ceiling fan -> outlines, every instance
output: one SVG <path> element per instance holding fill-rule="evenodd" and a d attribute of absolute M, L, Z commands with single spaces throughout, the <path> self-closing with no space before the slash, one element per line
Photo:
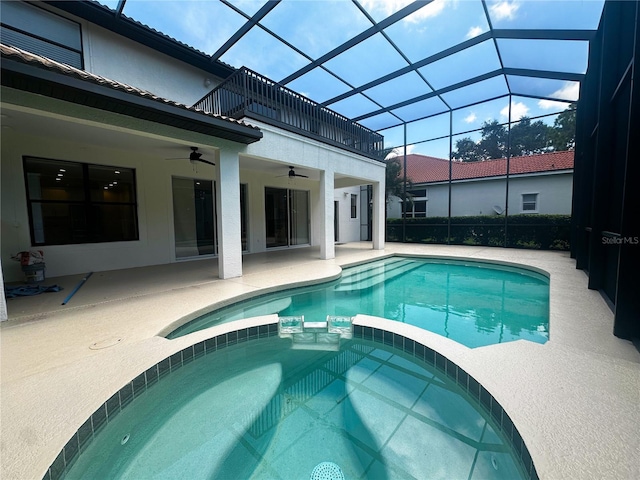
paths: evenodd
<path fill-rule="evenodd" d="M 215 166 L 215 163 L 205 160 L 201 158 L 202 154 L 202 153 L 198 152 L 198 147 L 190 147 L 192 151 L 189 156 L 189 160 L 193 162 L 197 161 L 200 162 Z"/>
<path fill-rule="evenodd" d="M 198 147 L 192 147 L 194 146 L 190 147 L 191 151 L 188 158 L 192 163 L 195 162 L 199 162 L 207 164 L 215 167 L 215 163 L 205 160 L 201 158 L 203 154 L 202 153 L 198 151 Z M 172 158 L 168 160 L 178 160 L 187 159 L 183 157 L 178 157 L 180 158 Z"/>
<path fill-rule="evenodd" d="M 306 175 L 298 174 L 294 171 L 294 167 L 293 166 L 289 166 L 289 170 L 287 176 L 290 178 L 299 177 L 306 178 L 310 178 Z M 280 176 L 284 176 L 286 175 L 282 175 Z"/>

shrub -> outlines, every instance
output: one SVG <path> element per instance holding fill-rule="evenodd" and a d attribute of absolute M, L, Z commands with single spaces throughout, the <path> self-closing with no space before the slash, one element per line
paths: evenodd
<path fill-rule="evenodd" d="M 569 250 L 571 215 L 561 215 L 519 214 L 509 216 L 505 225 L 505 217 L 492 215 L 451 217 L 449 238 L 449 223 L 447 217 L 431 217 L 406 219 L 405 228 L 406 241 L 412 243 L 429 243 L 498 246 L 537 249 Z M 402 241 L 403 219 L 387 219 L 387 241 Z M 505 228 L 507 233 L 505 246 Z"/>

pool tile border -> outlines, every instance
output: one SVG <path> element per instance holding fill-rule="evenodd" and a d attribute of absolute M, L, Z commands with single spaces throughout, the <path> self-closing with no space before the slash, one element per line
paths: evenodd
<path fill-rule="evenodd" d="M 270 323 L 233 331 L 210 338 L 176 352 L 140 374 L 124 386 L 99 407 L 78 429 L 60 452 L 43 477 L 43 480 L 60 480 L 98 433 L 127 406 L 150 387 L 162 380 L 165 376 L 198 358 L 229 346 L 260 338 L 278 336 L 278 323 Z M 438 369 L 456 383 L 492 418 L 503 434 L 511 444 L 521 463 L 521 468 L 530 480 L 539 480 L 532 458 L 521 436 L 510 417 L 488 391 L 468 373 L 439 353 L 416 341 L 398 334 L 381 329 L 359 325 L 353 325 L 353 337 L 371 341 L 396 348 Z"/>

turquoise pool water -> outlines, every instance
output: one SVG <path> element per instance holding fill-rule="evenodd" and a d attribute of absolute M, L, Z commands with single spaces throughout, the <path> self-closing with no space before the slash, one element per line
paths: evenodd
<path fill-rule="evenodd" d="M 548 340 L 549 324 L 549 282 L 547 276 L 525 269 L 479 262 L 398 257 L 392 257 L 345 269 L 340 280 L 311 287 L 291 289 L 266 295 L 220 309 L 194 320 L 171 332 L 166 338 L 174 338 L 222 323 L 243 318 L 276 313 L 282 316 L 304 316 L 306 320 L 324 320 L 327 315 L 353 316 L 357 314 L 367 314 L 410 324 L 447 337 L 471 348 L 522 339 L 544 344 Z"/>
<path fill-rule="evenodd" d="M 357 339 L 343 342 L 340 351 L 294 350 L 288 340 L 271 337 L 237 344 L 198 358 L 170 373 L 138 396 L 103 427 L 77 458 L 66 474 L 66 479 L 275 479 L 309 479 L 315 466 L 330 461 L 339 467 L 347 479 L 370 478 L 375 480 L 430 478 L 463 479 L 519 479 L 524 477 L 513 451 L 489 416 L 455 383 L 438 370 L 392 347 Z"/>

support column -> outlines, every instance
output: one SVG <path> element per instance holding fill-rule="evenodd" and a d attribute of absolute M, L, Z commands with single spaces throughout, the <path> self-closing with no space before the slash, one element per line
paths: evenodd
<path fill-rule="evenodd" d="M 219 278 L 224 279 L 242 276 L 241 214 L 240 203 L 240 191 L 239 158 L 237 152 L 221 151 L 216 166 L 216 176 L 217 180 L 216 191 L 216 202 L 218 245 L 218 262 Z"/>
<path fill-rule="evenodd" d="M 372 215 L 372 230 L 373 250 L 384 250 L 385 246 L 385 205 L 384 184 L 378 182 L 373 184 L 372 200 L 373 204 Z"/>
<path fill-rule="evenodd" d="M 321 232 L 320 247 L 320 259 L 330 259 L 335 258 L 334 205 L 334 172 L 331 170 L 325 170 L 320 172 L 320 183 L 319 196 Z"/>

